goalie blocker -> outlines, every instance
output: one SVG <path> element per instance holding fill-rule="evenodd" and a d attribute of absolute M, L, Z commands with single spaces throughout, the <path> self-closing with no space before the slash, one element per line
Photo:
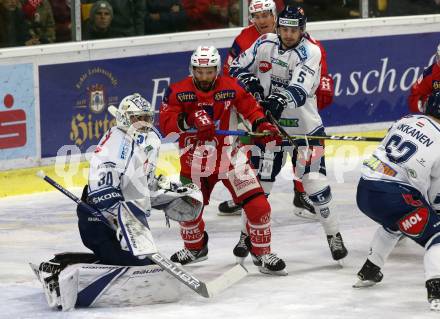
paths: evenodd
<path fill-rule="evenodd" d="M 43 262 L 39 265 L 29 264 L 40 282 L 42 283 L 48 305 L 53 308 L 65 311 L 78 307 L 106 307 L 135 306 L 162 303 L 174 302 L 180 299 L 182 285 L 169 274 L 157 265 L 141 266 L 120 266 L 96 264 L 97 260 L 93 254 L 81 253 L 64 253 L 56 255 L 51 261 Z"/>

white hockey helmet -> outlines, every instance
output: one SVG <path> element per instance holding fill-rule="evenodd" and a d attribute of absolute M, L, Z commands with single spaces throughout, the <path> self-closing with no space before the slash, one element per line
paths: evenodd
<path fill-rule="evenodd" d="M 152 128 L 154 121 L 154 111 L 150 103 L 138 93 L 134 93 L 123 98 L 118 107 L 110 106 L 108 110 L 116 119 L 117 126 L 127 131 L 132 125 L 136 127 L 134 127 L 135 130 L 143 133 L 147 132 Z M 142 126 L 133 125 L 136 122 L 141 122 Z M 134 120 L 133 117 L 137 117 Z"/>
<path fill-rule="evenodd" d="M 190 64 L 190 74 L 193 75 L 193 67 L 216 67 L 217 75 L 220 74 L 221 68 L 221 59 L 218 50 L 213 46 L 198 46 L 192 54 Z"/>
<path fill-rule="evenodd" d="M 252 18 L 253 14 L 260 12 L 266 11 L 270 11 L 274 17 L 276 17 L 277 11 L 275 2 L 272 0 L 252 0 L 249 6 L 249 18 L 252 22 Z"/>

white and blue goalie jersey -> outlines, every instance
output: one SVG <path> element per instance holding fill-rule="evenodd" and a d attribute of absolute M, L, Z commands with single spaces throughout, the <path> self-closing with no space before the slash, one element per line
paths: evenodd
<path fill-rule="evenodd" d="M 322 127 L 322 121 L 318 112 L 315 92 L 320 83 L 321 63 L 321 51 L 319 47 L 306 37 L 302 38 L 297 46 L 287 50 L 283 50 L 277 35 L 272 33 L 263 35 L 248 49 L 236 58 L 231 65 L 230 75 L 236 77 L 244 73 L 253 73 L 258 77 L 263 88 L 265 97 L 276 92 L 280 92 L 288 98 L 288 104 L 282 114 L 279 122 L 289 134 L 312 134 Z"/>
<path fill-rule="evenodd" d="M 409 115 L 394 123 L 390 129 L 387 135 L 369 159 L 364 161 L 362 169 L 362 178 L 370 180 L 391 181 L 411 186 L 420 191 L 426 200 L 430 202 L 434 209 L 440 210 L 440 125 L 431 118 L 423 115 Z"/>
<path fill-rule="evenodd" d="M 108 213 L 113 215 L 117 212 L 113 210 L 119 205 L 120 201 L 136 201 L 136 203 L 146 214 L 151 210 L 150 191 L 155 181 L 155 172 L 161 141 L 159 135 L 153 130 L 147 133 L 137 135 L 136 139 L 134 139 L 119 128 L 115 126 L 110 129 L 101 139 L 90 161 L 90 167 L 88 183 L 88 196 L 91 205 L 101 210 L 106 218 L 111 219 Z"/>

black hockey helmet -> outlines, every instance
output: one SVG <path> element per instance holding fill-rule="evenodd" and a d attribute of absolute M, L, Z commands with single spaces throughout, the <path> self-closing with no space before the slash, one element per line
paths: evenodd
<path fill-rule="evenodd" d="M 294 27 L 298 27 L 303 31 L 305 31 L 307 18 L 306 19 L 305 13 L 302 7 L 297 7 L 289 5 L 287 5 L 279 14 L 277 18 L 277 28 L 281 26 Z"/>
<path fill-rule="evenodd" d="M 440 91 L 434 91 L 429 97 L 425 105 L 425 114 L 428 115 L 432 116 L 438 119 L 440 119 Z"/>

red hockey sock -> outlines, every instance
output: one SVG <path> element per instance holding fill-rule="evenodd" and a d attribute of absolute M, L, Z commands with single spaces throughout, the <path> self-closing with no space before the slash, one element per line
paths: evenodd
<path fill-rule="evenodd" d="M 298 180 L 294 180 L 294 186 L 295 190 L 299 191 L 300 192 L 305 192 L 302 182 Z"/>
<path fill-rule="evenodd" d="M 261 255 L 270 253 L 271 234 L 270 223 L 270 213 L 271 209 L 269 204 L 265 196 L 262 193 L 245 204 L 243 208 L 245 212 L 248 219 L 247 225 L 247 229 L 250 239 L 252 245 L 251 252 L 256 255 Z"/>
<path fill-rule="evenodd" d="M 197 219 L 187 222 L 180 222 L 180 229 L 181 237 L 184 242 L 184 247 L 190 250 L 198 250 L 202 249 L 203 245 L 203 241 L 205 225 L 204 221 L 202 218 L 202 214 L 200 214 Z"/>

